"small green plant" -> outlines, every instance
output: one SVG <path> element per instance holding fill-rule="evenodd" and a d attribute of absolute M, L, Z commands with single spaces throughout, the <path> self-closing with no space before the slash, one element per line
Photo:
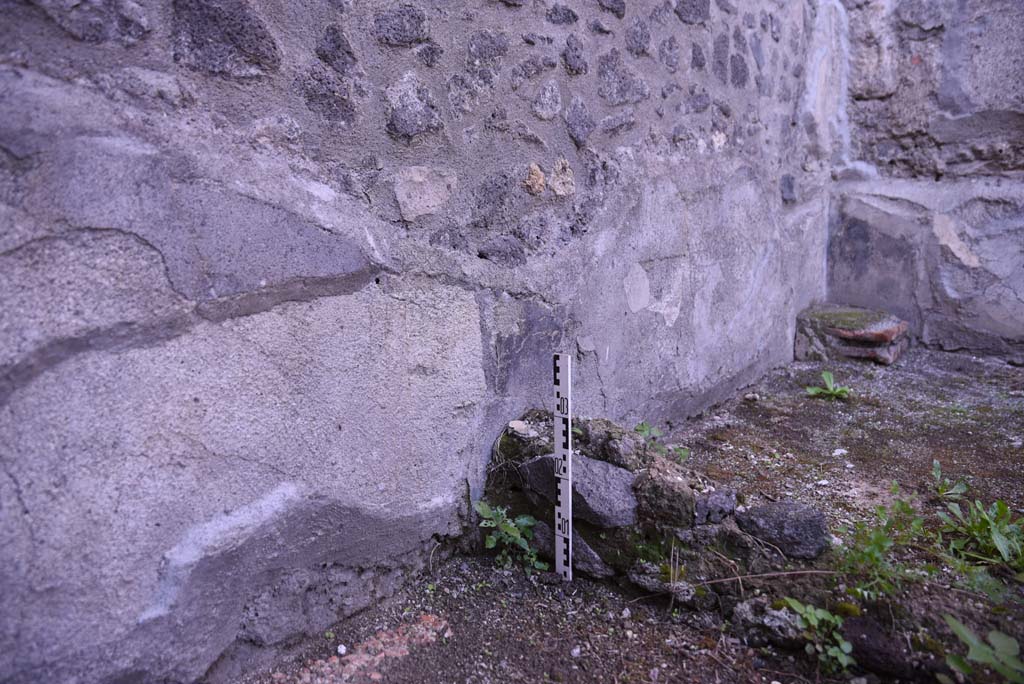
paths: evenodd
<path fill-rule="evenodd" d="M 851 391 L 849 387 L 841 386 L 835 384 L 833 373 L 827 370 L 820 373 L 824 383 L 824 387 L 813 386 L 809 386 L 805 388 L 808 395 L 815 397 L 820 397 L 830 399 L 847 399 Z"/>
<path fill-rule="evenodd" d="M 966 657 L 955 654 L 948 654 L 945 662 L 954 670 L 968 677 L 972 674 L 972 668 L 967 661 L 990 667 L 1011 684 L 1024 684 L 1024 664 L 1020 659 L 1020 646 L 1016 640 L 1005 633 L 995 630 L 989 632 L 986 639 L 988 643 L 982 640 L 969 628 L 947 613 L 943 618 L 962 643 L 969 648 Z M 939 681 L 952 682 L 949 678 L 942 674 Z"/>
<path fill-rule="evenodd" d="M 327 630 L 329 631 L 325 631 L 323 635 L 326 640 L 334 640 L 336 635 L 333 631 Z"/>
<path fill-rule="evenodd" d="M 844 552 L 842 560 L 843 570 L 858 580 L 850 590 L 853 595 L 862 600 L 877 600 L 880 596 L 893 594 L 899 587 L 901 580 L 907 576 L 906 570 L 892 560 L 891 553 L 895 547 L 912 543 L 924 534 L 924 521 L 908 501 L 897 498 L 889 507 L 880 506 L 875 509 L 877 524 L 858 523 L 854 528 L 852 537 Z M 892 491 L 895 495 L 900 490 L 894 482 Z"/>
<path fill-rule="evenodd" d="M 492 507 L 484 499 L 474 503 L 474 508 L 482 519 L 479 526 L 490 530 L 485 537 L 485 548 L 490 549 L 498 549 L 496 563 L 507 570 L 514 565 L 514 555 L 518 554 L 520 560 L 527 573 L 537 570 L 548 570 L 548 564 L 538 560 L 536 551 L 528 544 L 533 536 L 533 528 L 537 521 L 530 515 L 520 515 L 513 519 L 509 518 L 507 508 L 498 506 Z"/>
<path fill-rule="evenodd" d="M 841 631 L 843 618 L 816 606 L 804 604 L 787 596 L 784 600 L 787 606 L 797 614 L 799 627 L 803 630 L 803 636 L 807 641 L 805 649 L 808 654 L 817 656 L 826 669 L 833 672 L 842 672 L 857 663 L 851 654 L 853 649 L 852 644 L 843 638 Z"/>
<path fill-rule="evenodd" d="M 958 481 L 954 484 L 947 478 L 943 478 L 942 474 L 941 465 L 937 459 L 933 459 L 932 473 L 934 482 L 934 487 L 937 494 L 940 498 L 958 502 L 968 490 L 968 486 L 962 481 Z"/>
<path fill-rule="evenodd" d="M 646 422 L 640 422 L 634 429 L 643 439 L 648 449 L 661 456 L 666 457 L 671 453 L 677 462 L 681 464 L 685 462 L 690 456 L 690 449 L 680 446 L 669 448 L 658 439 L 663 436 L 663 432 L 658 428 L 651 425 Z"/>
<path fill-rule="evenodd" d="M 965 510 L 956 502 L 947 503 L 948 512 L 939 512 L 938 516 L 943 523 L 942 532 L 954 535 L 949 545 L 950 552 L 959 557 L 994 565 L 1003 564 L 1017 571 L 1024 571 L 1024 523 L 1021 518 L 1014 519 L 1009 507 L 1003 500 L 997 500 L 986 509 L 977 499 L 973 504 L 967 504 Z"/>

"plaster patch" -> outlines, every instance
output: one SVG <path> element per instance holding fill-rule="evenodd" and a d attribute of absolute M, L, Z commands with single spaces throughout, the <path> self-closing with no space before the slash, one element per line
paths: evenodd
<path fill-rule="evenodd" d="M 623 280 L 623 286 L 625 291 L 627 303 L 630 312 L 635 313 L 647 307 L 650 302 L 650 285 L 648 275 L 642 266 L 638 263 L 634 263 Z"/>
<path fill-rule="evenodd" d="M 259 500 L 194 526 L 188 530 L 179 542 L 165 554 L 161 564 L 159 585 L 153 603 L 141 613 L 138 619 L 140 623 L 159 617 L 168 613 L 173 605 L 193 566 L 204 557 L 229 549 L 248 537 L 259 528 L 279 515 L 294 501 L 299 498 L 299 490 L 294 483 L 286 482 L 279 485 Z"/>
<path fill-rule="evenodd" d="M 941 245 L 948 247 L 961 262 L 971 268 L 977 268 L 981 265 L 979 258 L 971 251 L 969 247 L 960 237 L 956 228 L 956 222 L 952 217 L 942 213 L 934 215 L 933 224 L 933 233 Z"/>

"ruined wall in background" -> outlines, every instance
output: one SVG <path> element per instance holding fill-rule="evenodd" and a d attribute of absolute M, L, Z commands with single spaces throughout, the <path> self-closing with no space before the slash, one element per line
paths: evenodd
<path fill-rule="evenodd" d="M 491 443 L 506 420 L 546 401 L 552 350 L 576 353 L 578 411 L 623 420 L 680 420 L 791 357 L 795 313 L 823 295 L 830 156 L 821 139 L 836 128 L 834 35 L 819 36 L 816 3 L 605 0 L 528 1 L 190 0 L 1 1 L 0 6 L 0 460 L 0 680 L 14 684 L 43 681 L 163 681 L 222 680 L 388 593 L 443 539 L 460 533 L 470 497 L 479 495 Z"/>
<path fill-rule="evenodd" d="M 851 165 L 838 173 L 830 247 L 830 297 L 837 302 L 889 309 L 908 320 L 923 343 L 940 348 L 1002 355 L 1024 364 L 1024 5 L 1017 0 L 844 0 L 849 26 L 848 116 Z"/>

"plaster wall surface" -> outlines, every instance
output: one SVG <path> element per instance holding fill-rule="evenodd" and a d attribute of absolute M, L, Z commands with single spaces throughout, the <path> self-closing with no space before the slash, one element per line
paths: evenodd
<path fill-rule="evenodd" d="M 651 0 L 418 2 L 231 0 L 1 1 L 0 14 L 0 681 L 153 682 L 224 681 L 392 591 L 440 543 L 459 534 L 482 487 L 489 449 L 504 422 L 546 401 L 551 352 L 559 349 L 576 355 L 576 410 L 624 421 L 675 419 L 697 412 L 791 356 L 795 313 L 824 294 L 833 140 L 842 140 L 844 110 L 835 97 L 844 36 L 835 7 L 790 1 Z"/>

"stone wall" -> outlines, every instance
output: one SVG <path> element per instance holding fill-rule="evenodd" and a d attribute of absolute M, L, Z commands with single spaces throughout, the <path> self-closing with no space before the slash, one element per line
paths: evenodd
<path fill-rule="evenodd" d="M 822 31 L 836 16 L 808 2 L 714 0 L 439 1 L 282 0 L 0 0 L 0 550 L 0 680 L 14 684 L 43 681 L 126 682 L 225 680 L 388 592 L 467 522 L 468 500 L 479 495 L 491 444 L 507 420 L 546 402 L 551 351 L 575 353 L 577 410 L 626 422 L 691 415 L 791 356 L 795 313 L 824 294 L 832 137 L 842 132 L 834 33 Z"/>
<path fill-rule="evenodd" d="M 849 34 L 848 151 L 845 168 L 838 170 L 830 242 L 830 298 L 841 303 L 889 309 L 909 321 L 921 342 L 938 348 L 1000 355 L 1024 364 L 1024 5 L 1017 0 L 845 0 L 839 10 L 848 15 Z"/>

